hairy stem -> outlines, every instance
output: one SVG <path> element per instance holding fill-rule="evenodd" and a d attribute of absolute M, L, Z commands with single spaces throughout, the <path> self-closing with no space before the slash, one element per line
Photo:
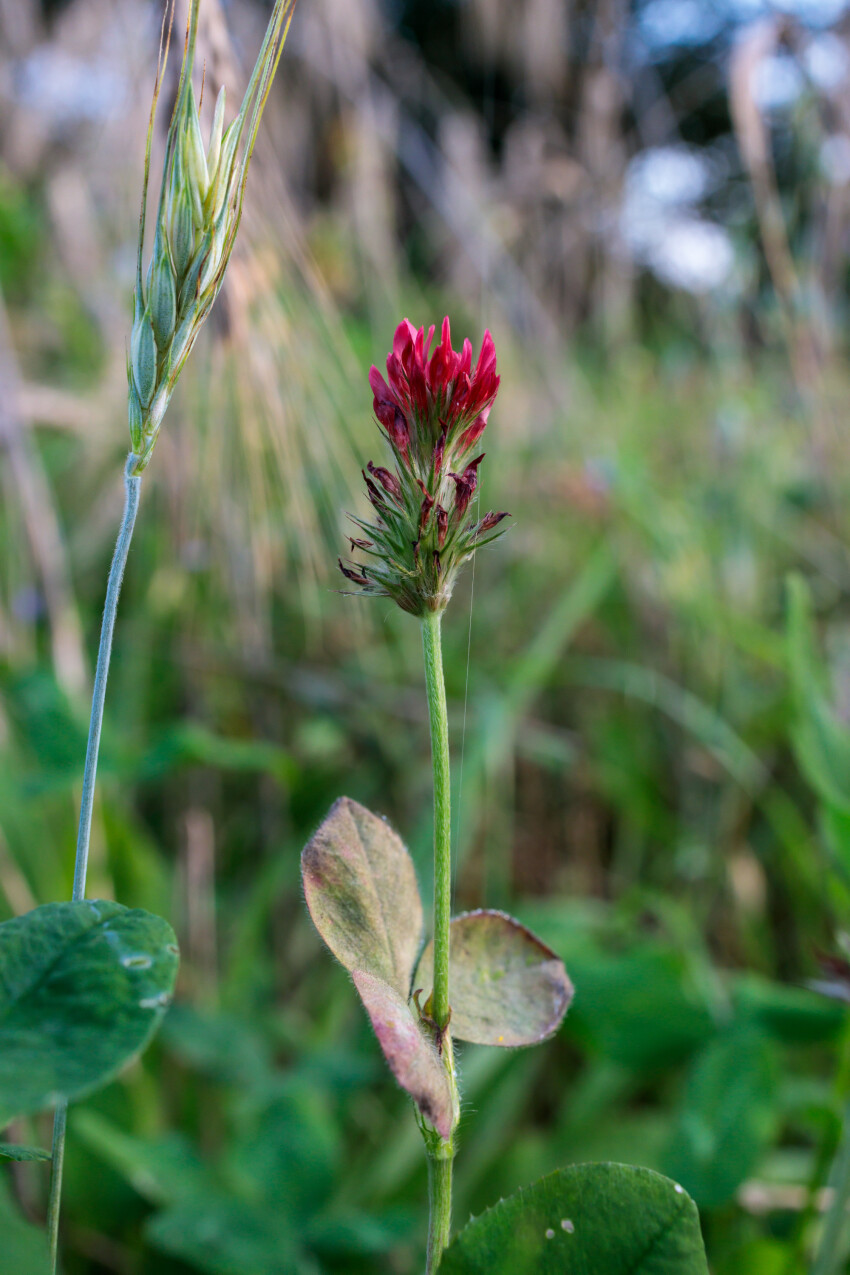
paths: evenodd
<path fill-rule="evenodd" d="M 77 902 L 85 897 L 86 880 L 98 758 L 106 690 L 118 602 L 140 498 L 141 477 L 133 474 L 133 468 L 138 458 L 130 454 L 125 471 L 125 499 L 124 510 L 108 580 L 94 684 L 80 811 L 72 899 Z M 58 1258 L 58 1236 L 67 1113 L 67 1104 L 57 1105 L 54 1121 L 53 1151 L 47 1227 L 50 1249 L 51 1272 L 55 1275 Z"/>
<path fill-rule="evenodd" d="M 426 1275 L 433 1275 L 438 1269 L 443 1252 L 449 1242 L 451 1221 L 453 1152 L 449 1143 L 447 1155 L 428 1153 L 429 1224 L 426 1270 Z"/>
<path fill-rule="evenodd" d="M 430 1014 L 440 1034 L 442 1054 L 457 1109 L 457 1091 L 449 1024 L 450 1015 L 449 988 L 451 886 L 450 775 L 447 709 L 441 645 L 441 616 L 430 612 L 423 620 L 423 645 L 430 727 L 434 785 L 434 967 Z M 426 1275 L 436 1272 L 450 1235 L 452 1180 L 454 1149 L 453 1139 L 443 1140 L 433 1131 L 426 1136 L 429 1182 L 429 1224 Z"/>
<path fill-rule="evenodd" d="M 432 751 L 434 786 L 434 977 L 431 1016 L 442 1030 L 447 1026 L 449 1015 L 449 962 L 451 891 L 450 774 L 447 709 L 441 645 L 441 616 L 430 612 L 423 621 L 423 644 Z"/>

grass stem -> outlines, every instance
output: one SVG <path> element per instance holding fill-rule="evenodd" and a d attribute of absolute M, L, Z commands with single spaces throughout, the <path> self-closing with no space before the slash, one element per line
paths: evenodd
<path fill-rule="evenodd" d="M 140 499 L 141 476 L 132 473 L 137 457 L 130 455 L 125 471 L 125 499 L 123 515 L 109 574 L 96 668 L 81 800 L 72 899 L 77 902 L 85 897 L 88 860 L 97 768 L 106 690 L 118 602 Z M 47 1226 L 50 1252 L 50 1270 L 55 1275 L 58 1261 L 58 1238 L 67 1115 L 67 1103 L 57 1105 L 54 1120 L 53 1149 Z"/>

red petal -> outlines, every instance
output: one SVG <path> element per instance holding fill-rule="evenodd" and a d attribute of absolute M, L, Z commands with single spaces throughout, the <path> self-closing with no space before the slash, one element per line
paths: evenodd
<path fill-rule="evenodd" d="M 404 318 L 395 331 L 393 342 L 393 353 L 400 359 L 405 348 L 409 345 L 413 345 L 416 335 L 416 330 L 408 318 Z"/>

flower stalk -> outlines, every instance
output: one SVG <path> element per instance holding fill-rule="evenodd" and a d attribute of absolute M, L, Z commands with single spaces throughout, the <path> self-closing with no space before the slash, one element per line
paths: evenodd
<path fill-rule="evenodd" d="M 451 879 L 450 764 L 447 709 L 441 642 L 441 614 L 429 611 L 422 620 L 424 662 L 430 726 L 434 792 L 434 959 L 433 989 L 425 1008 L 429 1018 L 434 1022 L 440 1051 L 449 1077 L 457 1110 L 458 1104 L 450 1028 L 449 974 L 450 968 Z M 429 1190 L 429 1224 L 426 1275 L 437 1270 L 442 1253 L 450 1238 L 454 1139 L 426 1138 Z"/>
<path fill-rule="evenodd" d="M 442 1255 L 450 1240 L 452 1205 L 452 1180 L 454 1149 L 452 1143 L 447 1143 L 444 1154 L 428 1152 L 429 1224 L 426 1261 L 426 1275 L 431 1275 L 438 1270 Z"/>
<path fill-rule="evenodd" d="M 430 612 L 422 621 L 423 646 L 431 741 L 434 791 L 434 977 L 429 1012 L 441 1033 L 449 1027 L 449 981 L 451 898 L 451 872 L 450 771 L 447 708 L 441 644 L 441 615 Z"/>

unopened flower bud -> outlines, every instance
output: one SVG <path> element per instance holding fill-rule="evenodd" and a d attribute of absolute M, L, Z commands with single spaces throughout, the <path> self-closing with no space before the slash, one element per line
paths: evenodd
<path fill-rule="evenodd" d="M 431 496 L 426 489 L 422 486 L 423 495 L 420 510 L 417 539 L 421 540 L 427 525 L 429 517 L 435 503 L 435 498 Z"/>
<path fill-rule="evenodd" d="M 344 577 L 349 580 L 362 586 L 368 586 L 370 582 L 366 576 L 346 567 L 340 558 L 338 561 L 339 568 Z"/>
<path fill-rule="evenodd" d="M 370 460 L 367 465 L 368 472 L 379 482 L 386 492 L 390 495 L 399 503 L 401 503 L 402 490 L 399 480 L 389 471 L 385 468 L 374 465 Z"/>
<path fill-rule="evenodd" d="M 131 340 L 131 357 L 134 380 L 140 403 L 146 407 L 150 402 L 156 387 L 157 371 L 157 348 L 150 313 L 147 308 L 134 324 Z"/>
<path fill-rule="evenodd" d="M 458 515 L 463 517 L 477 487 L 477 467 L 485 457 L 483 453 L 468 465 L 461 475 L 450 473 L 449 477 L 454 481 L 456 486 L 455 499 L 455 507 Z"/>
<path fill-rule="evenodd" d="M 488 512 L 478 525 L 476 532 L 476 537 L 479 537 L 494 529 L 497 526 L 506 518 L 511 515 L 507 512 Z"/>

